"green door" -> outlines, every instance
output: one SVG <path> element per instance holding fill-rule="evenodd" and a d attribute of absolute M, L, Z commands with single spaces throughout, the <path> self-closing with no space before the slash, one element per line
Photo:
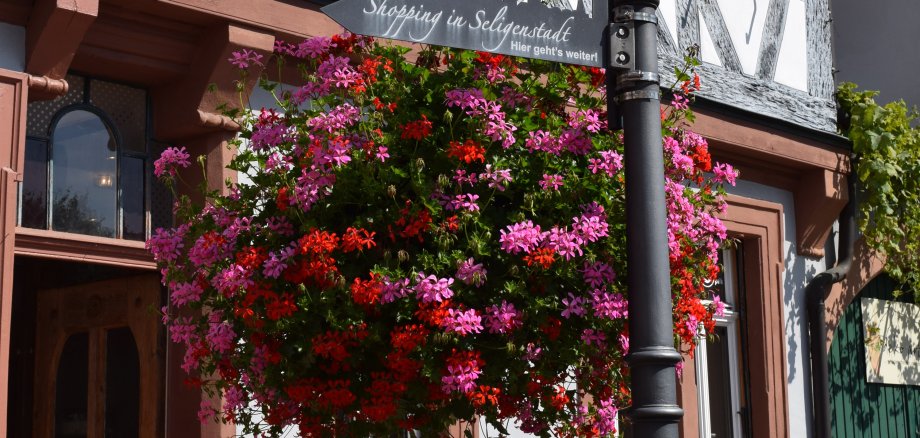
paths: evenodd
<path fill-rule="evenodd" d="M 868 383 L 866 379 L 865 349 L 860 298 L 873 298 L 887 300 L 895 300 L 893 295 L 896 285 L 887 275 L 880 275 L 866 286 L 846 309 L 834 336 L 829 358 L 831 417 L 832 437 L 846 438 L 920 437 L 920 386 L 893 385 Z M 902 296 L 895 301 L 912 302 L 912 296 Z M 920 331 L 920 320 L 915 328 Z"/>

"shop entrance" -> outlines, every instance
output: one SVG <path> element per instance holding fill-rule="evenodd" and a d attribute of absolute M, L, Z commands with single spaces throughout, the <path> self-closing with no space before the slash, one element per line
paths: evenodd
<path fill-rule="evenodd" d="M 160 374 L 157 346 L 157 318 L 155 311 L 160 291 L 155 276 L 149 275 L 94 282 L 76 286 L 39 291 L 37 302 L 34 399 L 35 437 L 154 437 Z"/>

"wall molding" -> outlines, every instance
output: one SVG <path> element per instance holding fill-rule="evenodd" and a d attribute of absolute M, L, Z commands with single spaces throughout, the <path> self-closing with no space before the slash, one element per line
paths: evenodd
<path fill-rule="evenodd" d="M 157 269 L 151 253 L 146 250 L 144 242 L 90 236 L 20 227 L 16 227 L 15 244 L 15 256 L 28 256 L 41 258 L 100 264 L 122 267 L 152 270 Z"/>
<path fill-rule="evenodd" d="M 742 242 L 743 250 L 741 267 L 744 273 L 742 287 L 747 302 L 746 319 L 748 344 L 744 353 L 748 357 L 752 430 L 758 431 L 757 436 L 788 437 L 789 433 L 785 332 L 782 279 L 784 268 L 783 245 L 783 208 L 781 204 L 731 195 L 727 197 L 728 208 L 720 217 L 727 227 L 730 236 Z M 684 410 L 684 417 L 679 426 L 683 437 L 693 437 L 698 435 L 699 426 L 697 392 L 694 361 L 684 361 L 683 379 L 679 383 L 679 401 Z"/>

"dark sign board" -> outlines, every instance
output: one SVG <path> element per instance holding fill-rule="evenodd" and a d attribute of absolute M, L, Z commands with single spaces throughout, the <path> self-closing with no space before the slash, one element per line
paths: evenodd
<path fill-rule="evenodd" d="M 597 67 L 603 67 L 602 43 L 608 21 L 608 0 L 341 0 L 322 8 L 325 13 L 353 33 L 418 43 L 431 44 Z"/>

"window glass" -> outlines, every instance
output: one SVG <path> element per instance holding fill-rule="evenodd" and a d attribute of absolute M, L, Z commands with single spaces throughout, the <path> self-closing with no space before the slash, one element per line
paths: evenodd
<path fill-rule="evenodd" d="M 55 412 L 54 437 L 59 438 L 67 438 L 86 437 L 87 431 L 88 399 L 89 337 L 87 332 L 72 334 L 65 343 L 60 357 L 55 386 Z"/>
<path fill-rule="evenodd" d="M 123 228 L 122 238 L 133 240 L 145 240 L 145 215 L 145 159 L 127 156 L 122 156 L 119 182 L 121 186 L 122 194 Z"/>
<path fill-rule="evenodd" d="M 84 110 L 76 110 L 65 113 L 56 124 L 52 138 L 52 230 L 108 237 L 115 237 L 117 193 L 115 183 L 117 167 L 117 142 L 112 130 L 94 113 Z"/>
<path fill-rule="evenodd" d="M 48 145 L 46 141 L 28 138 L 26 144 L 21 197 L 21 215 L 20 224 L 25 227 L 47 229 L 47 188 Z"/>
<path fill-rule="evenodd" d="M 140 368 L 137 347 L 131 331 L 127 326 L 108 330 L 106 334 L 106 377 L 105 410 L 105 437 L 114 438 L 126 438 L 137 437 L 139 432 L 140 386 Z"/>

